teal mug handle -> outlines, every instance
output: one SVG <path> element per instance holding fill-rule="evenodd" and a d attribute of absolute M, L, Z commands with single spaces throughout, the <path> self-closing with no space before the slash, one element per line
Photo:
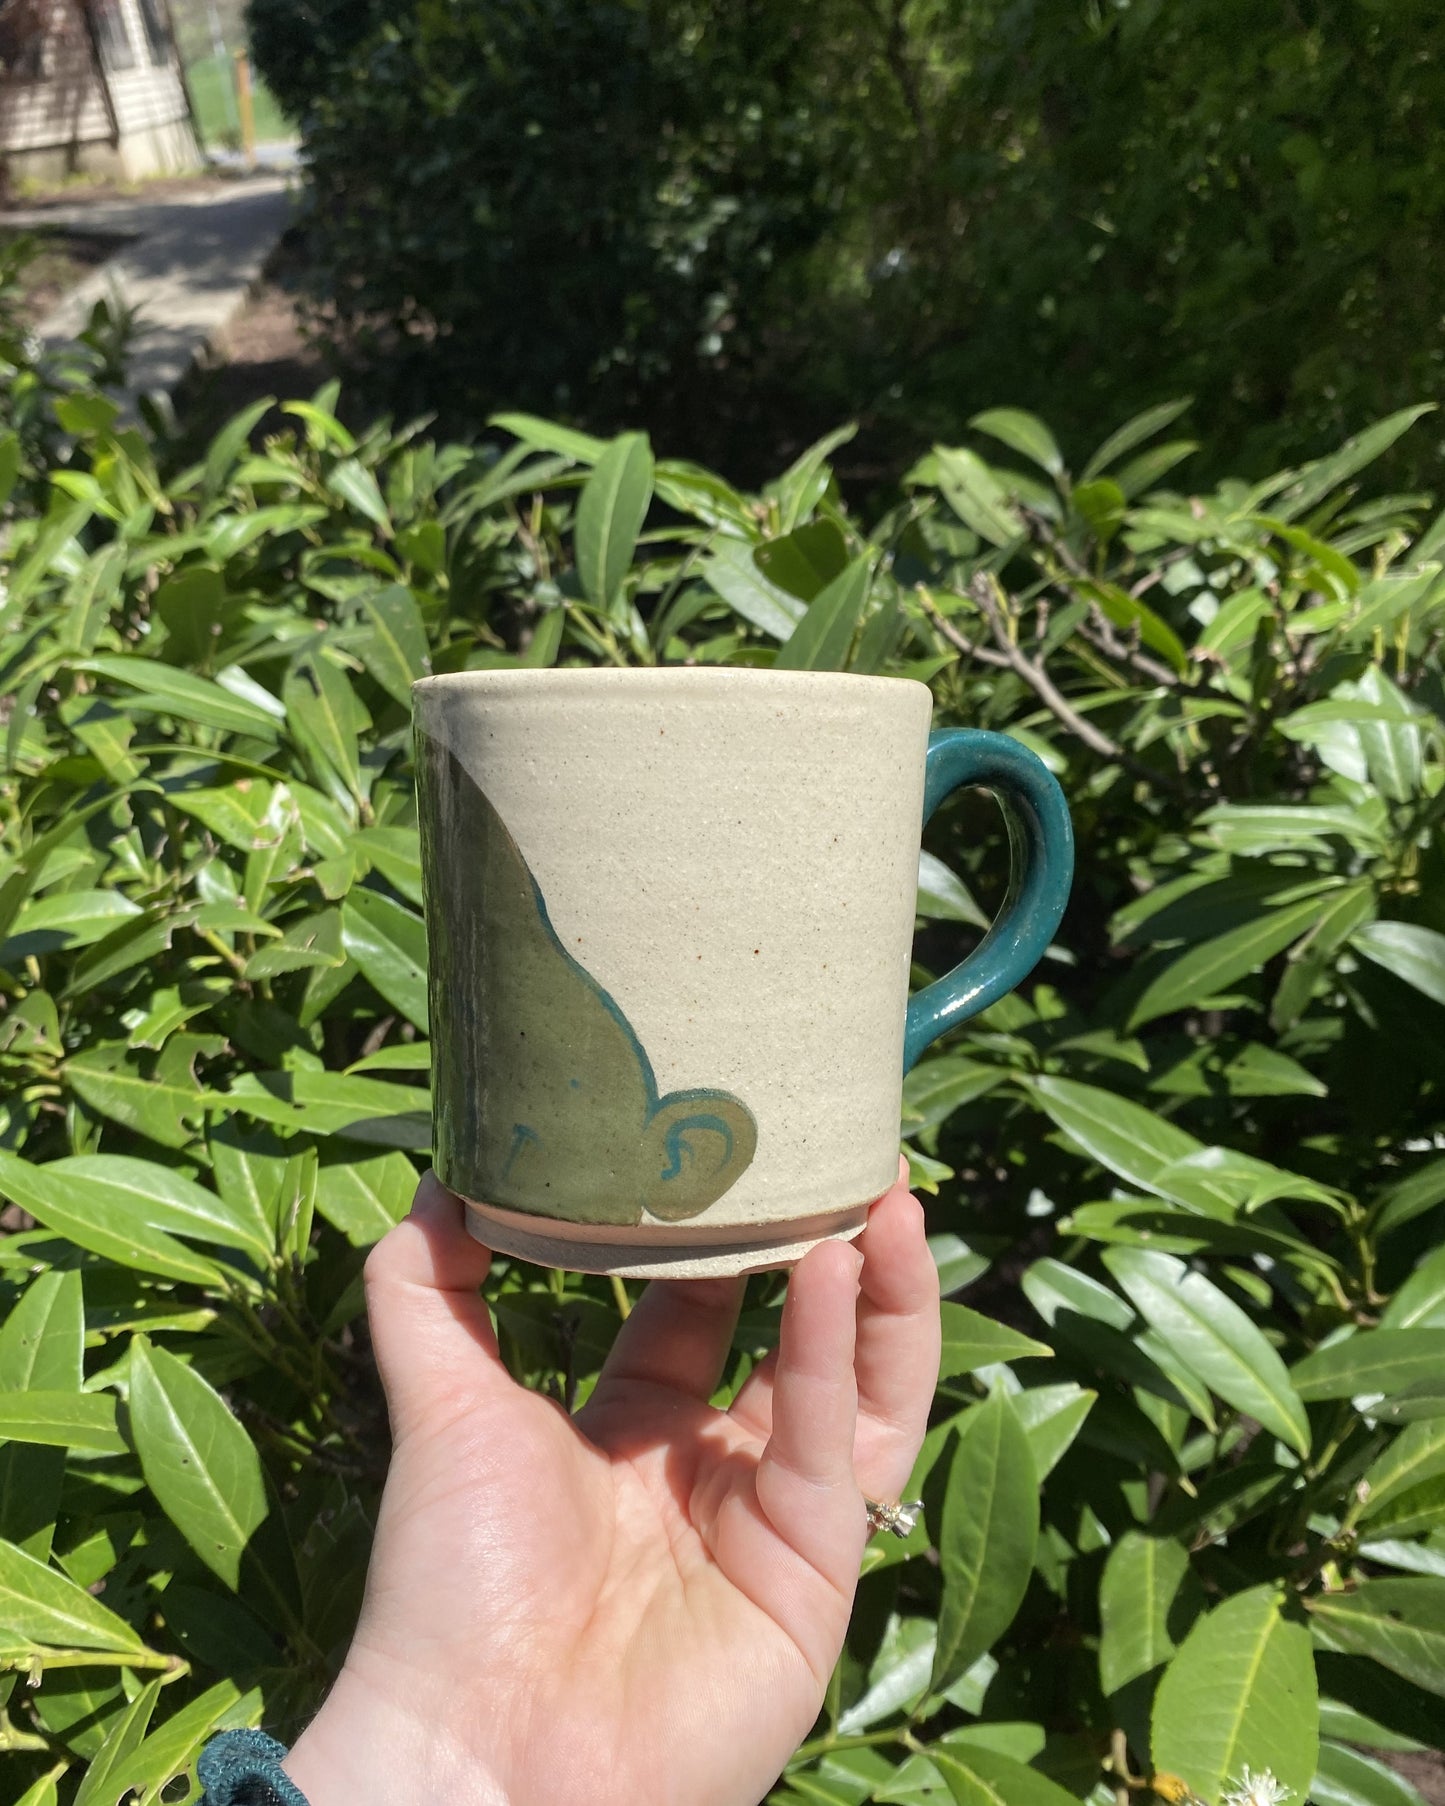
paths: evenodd
<path fill-rule="evenodd" d="M 950 972 L 909 999 L 905 1029 L 904 1072 L 909 1071 L 929 1045 L 944 1032 L 981 1012 L 1022 982 L 1050 945 L 1068 900 L 1074 869 L 1072 825 L 1061 788 L 1041 760 L 1018 742 L 1002 734 L 971 730 L 942 730 L 931 734 L 927 750 L 923 820 L 925 824 L 944 800 L 959 788 L 978 786 L 995 792 L 1008 824 L 1011 860 L 1010 884 L 1005 903 L 980 945 Z"/>

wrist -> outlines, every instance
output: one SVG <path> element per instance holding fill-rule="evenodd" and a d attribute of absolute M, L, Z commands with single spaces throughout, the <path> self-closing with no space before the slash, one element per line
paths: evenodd
<path fill-rule="evenodd" d="M 486 1752 L 472 1739 L 458 1740 L 447 1729 L 448 1714 L 426 1692 L 402 1700 L 397 1693 L 409 1684 L 405 1670 L 389 1672 L 383 1684 L 348 1660 L 322 1707 L 288 1753 L 282 1766 L 310 1806 L 395 1806 L 410 1800 L 425 1806 L 444 1800 L 451 1806 L 510 1806 L 505 1791 L 495 1776 Z"/>

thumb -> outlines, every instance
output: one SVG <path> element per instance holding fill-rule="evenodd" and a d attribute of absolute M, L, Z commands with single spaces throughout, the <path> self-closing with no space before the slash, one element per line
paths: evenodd
<path fill-rule="evenodd" d="M 489 1270 L 492 1254 L 466 1232 L 461 1203 L 429 1172 L 422 1178 L 409 1215 L 375 1245 L 365 1264 L 365 1286 L 372 1343 L 396 1438 L 423 1425 L 427 1417 L 475 1403 L 480 1393 L 512 1383 L 502 1364 L 489 1311 L 479 1289 Z"/>

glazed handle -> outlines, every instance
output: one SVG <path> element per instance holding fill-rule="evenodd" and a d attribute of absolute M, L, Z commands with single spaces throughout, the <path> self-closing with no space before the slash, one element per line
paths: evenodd
<path fill-rule="evenodd" d="M 1018 985 L 1036 965 L 1053 938 L 1068 899 L 1074 867 L 1072 826 L 1061 788 L 1039 758 L 1016 741 L 999 733 L 968 730 L 944 730 L 931 734 L 927 752 L 923 819 L 925 824 L 945 798 L 962 787 L 979 786 L 995 792 L 1008 824 L 1010 847 L 1010 886 L 1004 905 L 981 944 L 954 969 L 912 997 L 907 1008 L 904 1056 L 905 1073 L 940 1034 L 979 1013 Z"/>

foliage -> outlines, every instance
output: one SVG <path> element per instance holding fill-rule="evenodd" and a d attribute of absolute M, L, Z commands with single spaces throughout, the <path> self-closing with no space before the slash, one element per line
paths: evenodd
<path fill-rule="evenodd" d="M 250 0 L 245 7 L 245 26 L 252 53 L 284 113 L 299 119 L 315 97 L 326 90 L 343 58 L 386 13 L 376 0 Z"/>
<path fill-rule="evenodd" d="M 250 9 L 257 62 L 302 119 L 309 179 L 308 242 L 329 325 L 377 388 L 471 426 L 499 402 L 553 407 L 593 418 L 670 410 L 679 422 L 749 410 L 737 371 L 759 354 L 774 271 L 817 242 L 839 199 L 827 175 L 848 135 L 845 122 L 817 104 L 799 42 L 815 28 L 760 0 L 645 1 L 485 0 L 388 8 L 371 33 L 338 48 L 326 29 L 315 32 L 305 108 L 286 89 L 306 27 L 286 1 L 262 0 Z M 694 386 L 726 372 L 731 386 Z M 284 40 L 268 21 L 287 14 Z"/>
<path fill-rule="evenodd" d="M 799 425 L 864 412 L 865 467 L 893 469 L 1002 392 L 1050 417 L 1065 447 L 1084 451 L 1105 415 L 1192 391 L 1205 471 L 1261 476 L 1281 461 L 1337 443 L 1355 422 L 1438 393 L 1445 351 L 1435 270 L 1445 183 L 1431 121 L 1445 104 L 1445 13 L 1425 0 L 1319 0 L 1305 7 L 1163 6 L 1159 0 L 824 0 L 802 9 L 688 0 L 411 0 L 378 16 L 356 8 L 342 42 L 326 8 L 255 0 L 256 52 L 274 82 L 303 85 L 317 278 L 335 329 L 376 380 L 468 427 L 497 405 L 558 409 L 605 431 L 638 419 L 730 467 L 761 475 L 776 444 L 799 445 Z M 1438 458 L 1438 430 L 1396 449 L 1395 478 L 1414 483 Z"/>
<path fill-rule="evenodd" d="M 875 1541 L 825 1713 L 773 1800 L 1061 1806 L 1134 1788 L 1215 1806 L 1249 1766 L 1328 1806 L 1418 1801 L 1373 1755 L 1438 1742 L 1445 1613 L 1444 923 L 1441 857 L 1445 520 L 1425 527 L 1419 498 L 1358 499 L 1360 479 L 1414 417 L 1394 416 L 1314 465 L 1195 496 L 1167 487 L 1169 407 L 1127 423 L 1074 475 L 1037 417 L 998 409 L 917 465 L 902 502 L 866 529 L 846 509 L 820 443 L 756 497 L 695 466 L 521 416 L 499 422 L 505 451 L 437 448 L 411 431 L 349 434 L 324 390 L 254 452 L 256 410 L 229 425 L 195 466 L 170 473 L 92 397 L 42 509 L 15 504 L 4 555 L 5 774 L 0 795 L 0 1193 L 10 1202 L 0 1245 L 0 1737 L 28 1803 L 155 1799 L 215 1726 L 259 1720 L 291 1737 L 347 1644 L 387 1450 L 360 1307 L 363 1250 L 405 1210 L 428 1139 L 424 961 L 407 686 L 422 671 L 565 662 L 733 662 L 894 672 L 931 682 L 938 720 L 994 726 L 1038 749 L 1066 784 L 1080 837 L 1079 884 L 1060 940 L 1034 982 L 946 1040 L 907 1080 L 902 1127 L 949 1299 L 934 1421 L 915 1478 L 926 1519 L 906 1542 Z M 569 1406 L 585 1398 L 615 1327 L 623 1287 L 499 1261 L 489 1290 L 510 1367 Z M 964 797 L 935 818 L 920 875 L 919 979 L 951 961 L 1003 889 L 1003 834 L 986 798 Z M 752 1281 L 728 1389 L 775 1334 L 782 1278 Z"/>

